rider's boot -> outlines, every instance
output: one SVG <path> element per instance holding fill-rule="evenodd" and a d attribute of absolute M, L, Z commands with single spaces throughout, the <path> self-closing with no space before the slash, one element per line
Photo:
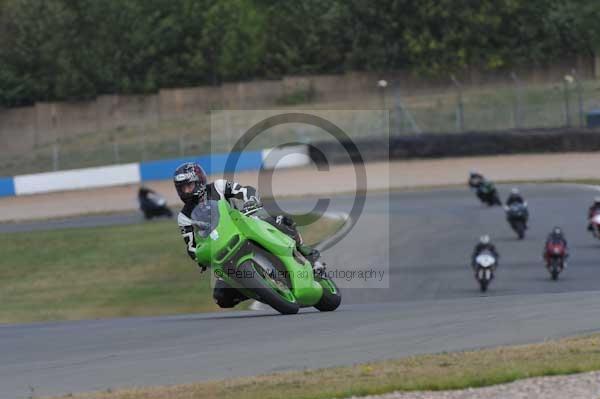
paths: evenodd
<path fill-rule="evenodd" d="M 320 276 L 324 273 L 325 269 L 325 263 L 319 261 L 320 256 L 320 252 L 316 249 L 310 246 L 303 244 L 298 244 L 298 251 L 312 264 L 314 274 Z"/>

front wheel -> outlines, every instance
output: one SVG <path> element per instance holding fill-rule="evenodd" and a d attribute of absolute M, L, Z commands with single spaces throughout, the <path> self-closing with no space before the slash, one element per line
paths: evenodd
<path fill-rule="evenodd" d="M 486 292 L 488 287 L 489 281 L 487 280 L 480 280 L 480 291 L 482 292 Z"/>
<path fill-rule="evenodd" d="M 282 314 L 297 314 L 301 306 L 296 301 L 290 289 L 282 282 L 273 278 L 259 265 L 250 260 L 240 265 L 239 270 L 243 274 L 244 278 L 240 280 L 241 284 L 258 295 L 258 299 L 262 302 L 270 306 Z"/>
<path fill-rule="evenodd" d="M 526 230 L 525 224 L 521 222 L 517 222 L 515 225 L 515 230 L 517 234 L 519 240 L 520 240 L 524 239 L 525 235 L 525 228 Z"/>
<path fill-rule="evenodd" d="M 341 294 L 337 286 L 333 280 L 326 278 L 323 279 L 318 282 L 323 288 L 323 293 L 321 298 L 318 303 L 313 306 L 320 311 L 332 311 L 336 310 L 339 306 L 341 302 Z"/>

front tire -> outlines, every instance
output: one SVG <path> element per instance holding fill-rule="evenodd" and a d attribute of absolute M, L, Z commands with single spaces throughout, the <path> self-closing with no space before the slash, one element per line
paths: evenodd
<path fill-rule="evenodd" d="M 516 226 L 516 230 L 519 241 L 520 240 L 524 239 L 525 235 L 525 226 L 523 223 L 519 222 Z"/>
<path fill-rule="evenodd" d="M 480 291 L 482 292 L 486 292 L 488 287 L 489 281 L 487 280 L 480 280 Z"/>
<path fill-rule="evenodd" d="M 321 298 L 318 303 L 314 305 L 315 308 L 323 312 L 332 311 L 336 310 L 339 306 L 341 302 L 341 294 L 337 286 L 333 280 L 329 279 L 323 279 L 319 281 L 319 282 L 323 288 L 323 293 Z"/>
<path fill-rule="evenodd" d="M 559 261 L 555 260 L 554 259 L 550 269 L 551 279 L 554 281 L 558 280 L 558 277 L 562 268 L 561 266 L 556 263 Z"/>
<path fill-rule="evenodd" d="M 301 306 L 296 301 L 292 301 L 286 298 L 275 289 L 266 279 L 270 279 L 263 268 L 250 260 L 240 265 L 239 269 L 245 277 L 239 281 L 243 286 L 257 294 L 260 301 L 270 306 L 282 314 L 297 314 Z"/>

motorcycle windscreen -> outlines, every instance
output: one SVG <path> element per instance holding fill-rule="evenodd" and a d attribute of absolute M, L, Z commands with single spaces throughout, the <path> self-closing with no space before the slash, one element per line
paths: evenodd
<path fill-rule="evenodd" d="M 195 227 L 199 235 L 204 238 L 208 237 L 212 231 L 216 229 L 219 223 L 220 214 L 219 212 L 218 201 L 211 200 L 198 204 L 192 212 L 191 217 L 192 223 Z"/>

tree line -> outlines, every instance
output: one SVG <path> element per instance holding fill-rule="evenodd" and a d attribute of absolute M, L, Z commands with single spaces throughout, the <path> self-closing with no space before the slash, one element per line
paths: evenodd
<path fill-rule="evenodd" d="M 0 0 L 0 106 L 10 107 L 31 104 L 37 101 L 80 100 L 111 93 L 152 93 L 162 88 L 220 84 L 225 81 L 260 79 L 274 79 L 291 74 L 337 73 L 352 70 L 381 71 L 399 69 L 411 69 L 425 75 L 436 76 L 470 68 L 492 70 L 514 66 L 547 64 L 566 56 L 594 54 L 600 47 L 600 1 L 594 0 L 310 0 Z"/>

